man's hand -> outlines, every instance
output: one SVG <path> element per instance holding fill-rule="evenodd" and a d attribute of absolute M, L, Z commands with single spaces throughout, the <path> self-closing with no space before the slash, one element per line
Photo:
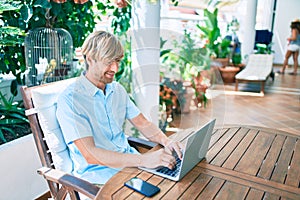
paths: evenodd
<path fill-rule="evenodd" d="M 168 153 L 172 155 L 172 151 L 173 152 L 175 151 L 179 158 L 182 159 L 182 151 L 184 148 L 182 144 L 183 143 L 173 141 L 169 139 L 165 146 L 166 151 L 168 151 Z"/>
<path fill-rule="evenodd" d="M 167 167 L 170 169 L 172 169 L 175 167 L 176 163 L 176 161 L 173 155 L 169 153 L 169 151 L 165 149 L 161 149 L 153 152 L 148 152 L 144 154 L 142 154 L 141 161 L 141 166 L 149 168 L 154 168 L 162 166 Z"/>

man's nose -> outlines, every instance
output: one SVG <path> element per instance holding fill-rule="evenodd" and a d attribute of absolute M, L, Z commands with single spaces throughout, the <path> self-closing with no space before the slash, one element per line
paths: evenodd
<path fill-rule="evenodd" d="M 115 72 L 116 73 L 117 72 L 119 67 L 119 63 L 117 62 L 113 62 L 110 66 L 110 70 Z"/>

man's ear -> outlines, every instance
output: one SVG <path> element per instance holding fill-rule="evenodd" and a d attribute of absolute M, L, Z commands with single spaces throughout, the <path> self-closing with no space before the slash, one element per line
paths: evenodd
<path fill-rule="evenodd" d="M 87 64 L 90 65 L 92 64 L 93 60 L 93 59 L 87 56 L 86 59 Z"/>

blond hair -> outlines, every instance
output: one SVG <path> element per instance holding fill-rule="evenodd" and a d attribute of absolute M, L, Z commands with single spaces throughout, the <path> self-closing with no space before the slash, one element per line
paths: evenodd
<path fill-rule="evenodd" d="M 94 32 L 88 36 L 83 44 L 82 49 L 81 51 L 85 59 L 88 55 L 88 57 L 94 60 L 109 63 L 116 61 L 117 62 L 121 61 L 122 57 L 123 57 L 124 51 L 122 46 L 119 40 L 112 34 L 108 32 L 104 31 L 96 31 Z"/>

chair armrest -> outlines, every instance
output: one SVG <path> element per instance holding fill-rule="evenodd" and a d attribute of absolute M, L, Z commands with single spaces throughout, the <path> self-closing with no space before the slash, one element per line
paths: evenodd
<path fill-rule="evenodd" d="M 65 172 L 59 170 L 46 167 L 43 167 L 37 170 L 38 174 L 43 175 L 46 180 L 57 183 L 63 186 L 60 188 L 65 191 L 62 192 L 58 191 L 56 196 L 64 196 L 65 193 L 73 194 L 78 192 L 92 199 L 93 199 L 97 196 L 96 195 L 101 188 L 91 183 L 79 178 Z M 61 198 L 56 198 L 59 199 Z"/>
<path fill-rule="evenodd" d="M 127 139 L 130 145 L 138 150 L 141 148 L 149 150 L 158 145 L 158 144 L 141 138 L 138 138 L 130 136 L 128 137 L 127 138 Z"/>

